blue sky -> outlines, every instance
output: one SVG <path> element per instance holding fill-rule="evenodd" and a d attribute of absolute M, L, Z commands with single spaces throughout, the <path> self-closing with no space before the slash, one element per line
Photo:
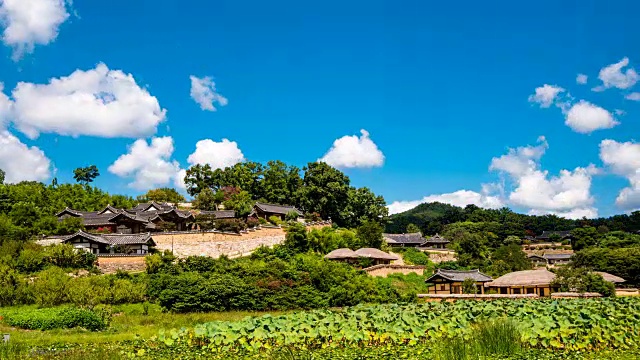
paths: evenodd
<path fill-rule="evenodd" d="M 640 105 L 637 81 L 639 30 L 635 23 L 640 4 L 630 1 L 575 1 L 504 5 L 471 2 L 381 1 L 265 2 L 255 1 L 74 1 L 72 5 L 58 0 L 0 0 L 4 44 L 0 52 L 0 80 L 5 86 L 0 103 L 0 164 L 13 182 L 25 179 L 71 181 L 74 167 L 97 164 L 102 174 L 94 184 L 115 193 L 138 194 L 149 188 L 175 184 L 183 170 L 195 162 L 224 166 L 245 159 L 263 162 L 276 158 L 297 166 L 322 158 L 344 170 L 356 186 L 366 186 L 383 196 L 396 212 L 430 199 L 462 205 L 470 202 L 489 207 L 508 206 L 525 213 L 554 213 L 570 217 L 610 215 L 640 208 L 640 144 L 636 143 Z M 577 83 L 578 74 L 586 75 L 586 84 Z"/>

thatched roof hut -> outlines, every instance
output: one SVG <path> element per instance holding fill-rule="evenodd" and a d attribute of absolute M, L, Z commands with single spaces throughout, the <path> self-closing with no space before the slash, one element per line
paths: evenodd
<path fill-rule="evenodd" d="M 485 284 L 485 286 L 492 287 L 516 287 L 539 286 L 549 286 L 555 277 L 555 274 L 545 269 L 541 269 L 537 270 L 530 270 L 518 271 L 506 274 L 492 281 Z"/>
<path fill-rule="evenodd" d="M 386 260 L 390 261 L 394 260 L 398 260 L 398 256 L 390 254 L 375 248 L 362 248 L 355 251 L 358 257 L 368 258 L 376 260 Z"/>
<path fill-rule="evenodd" d="M 626 280 L 620 277 L 604 272 L 593 272 L 600 275 L 601 275 L 605 281 L 611 282 L 615 284 L 616 283 L 621 283 L 626 281 Z"/>
<path fill-rule="evenodd" d="M 357 253 L 352 250 L 347 248 L 341 248 L 332 251 L 324 256 L 325 259 L 336 260 L 338 260 L 355 259 L 359 257 Z"/>

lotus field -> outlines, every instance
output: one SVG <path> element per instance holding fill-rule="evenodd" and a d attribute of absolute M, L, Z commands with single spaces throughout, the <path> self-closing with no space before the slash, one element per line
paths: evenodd
<path fill-rule="evenodd" d="M 640 340 L 640 299 L 619 298 L 615 299 L 563 300 L 539 300 L 460 301 L 453 303 L 432 303 L 401 305 L 361 305 L 341 310 L 321 310 L 295 313 L 279 316 L 267 315 L 235 322 L 209 322 L 190 329 L 173 330 L 160 333 L 156 340 L 168 346 L 192 347 L 213 352 L 252 352 L 284 346 L 290 348 L 303 350 L 333 347 L 410 345 L 435 343 L 444 339 L 467 339 L 471 337 L 475 324 L 500 319 L 507 319 L 519 329 L 522 343 L 528 348 L 575 350 L 595 350 L 637 347 Z"/>

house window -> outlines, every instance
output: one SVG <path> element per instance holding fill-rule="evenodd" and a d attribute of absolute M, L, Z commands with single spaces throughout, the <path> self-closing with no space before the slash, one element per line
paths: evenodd
<path fill-rule="evenodd" d="M 441 291 L 445 291 L 446 289 L 445 284 L 440 284 L 439 286 L 439 290 Z"/>
<path fill-rule="evenodd" d="M 535 294 L 535 288 L 527 288 L 526 291 L 527 294 Z"/>
<path fill-rule="evenodd" d="M 521 294 L 521 289 L 519 288 L 513 288 L 512 291 L 513 294 Z"/>

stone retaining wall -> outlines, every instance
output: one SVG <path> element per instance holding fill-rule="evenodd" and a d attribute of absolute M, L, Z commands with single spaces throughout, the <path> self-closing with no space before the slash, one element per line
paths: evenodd
<path fill-rule="evenodd" d="M 144 256 L 140 256 L 134 257 L 129 256 L 125 257 L 98 257 L 98 268 L 104 273 L 114 273 L 118 270 L 129 271 L 141 271 L 145 270 L 145 263 Z"/>
<path fill-rule="evenodd" d="M 425 266 L 399 265 L 390 265 L 382 264 L 373 266 L 363 269 L 368 275 L 373 276 L 387 277 L 389 274 L 398 273 L 404 274 L 415 273 L 419 275 L 423 275 Z"/>
<path fill-rule="evenodd" d="M 430 302 L 452 302 L 458 300 L 485 300 L 508 299 L 537 299 L 540 297 L 536 294 L 418 294 L 417 296 L 425 301 Z"/>

